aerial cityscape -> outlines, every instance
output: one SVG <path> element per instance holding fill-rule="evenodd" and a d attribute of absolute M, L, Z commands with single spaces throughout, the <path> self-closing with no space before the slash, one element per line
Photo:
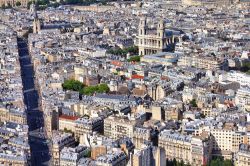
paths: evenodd
<path fill-rule="evenodd" d="M 0 166 L 7 166 L 250 166 L 250 0 L 53 0 L 0 0 Z"/>

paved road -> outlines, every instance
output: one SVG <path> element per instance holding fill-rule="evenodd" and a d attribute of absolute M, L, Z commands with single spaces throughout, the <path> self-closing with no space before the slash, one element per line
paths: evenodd
<path fill-rule="evenodd" d="M 29 127 L 29 141 L 31 148 L 31 164 L 34 166 L 40 166 L 49 165 L 50 158 L 49 147 L 49 141 L 47 141 L 46 136 L 43 130 L 44 124 L 43 114 L 42 112 L 38 110 L 38 94 L 36 90 L 35 91 L 34 80 L 34 72 L 33 68 L 27 47 L 27 42 L 25 39 L 19 38 L 18 41 L 18 45 L 20 60 L 22 79 L 24 90 L 24 97 L 25 103 L 27 107 L 27 119 Z"/>

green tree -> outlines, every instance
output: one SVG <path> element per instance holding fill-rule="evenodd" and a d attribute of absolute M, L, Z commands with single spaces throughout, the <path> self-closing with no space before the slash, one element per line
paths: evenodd
<path fill-rule="evenodd" d="M 233 166 L 233 165 L 232 161 L 227 159 L 228 160 L 224 160 L 223 162 L 223 166 Z"/>
<path fill-rule="evenodd" d="M 172 162 L 174 166 L 177 166 L 177 160 L 174 158 Z"/>
<path fill-rule="evenodd" d="M 52 3 L 48 6 L 56 8 L 60 6 L 60 3 L 56 2 Z"/>
<path fill-rule="evenodd" d="M 115 49 L 111 49 L 107 51 L 107 53 L 115 55 L 124 56 L 128 54 L 129 53 L 132 55 L 138 55 L 139 51 L 138 52 L 138 47 L 136 46 L 131 46 L 133 47 L 129 47 L 122 49 L 121 48 Z"/>
<path fill-rule="evenodd" d="M 37 5 L 41 6 L 45 6 L 49 4 L 49 0 L 38 0 L 37 3 Z"/>
<path fill-rule="evenodd" d="M 68 80 L 66 80 L 62 85 L 63 89 L 65 90 L 69 90 L 78 91 L 81 95 L 85 94 L 83 95 L 92 95 L 96 92 L 97 93 L 108 93 L 110 90 L 107 84 L 101 84 L 94 86 L 89 86 L 85 87 L 84 84 L 79 81 L 72 79 Z"/>
<path fill-rule="evenodd" d="M 222 166 L 222 160 L 218 158 L 216 159 L 211 160 L 210 164 L 208 165 L 213 166 Z"/>
<path fill-rule="evenodd" d="M 180 166 L 185 166 L 184 161 L 182 159 L 181 162 L 176 165 Z"/>
<path fill-rule="evenodd" d="M 81 0 L 66 0 L 66 2 L 65 0 L 66 4 L 81 4 L 85 1 Z"/>
<path fill-rule="evenodd" d="M 224 158 L 218 157 L 214 159 L 210 161 L 210 162 L 209 166 L 233 166 L 233 165 L 232 161 L 227 159 L 226 160 L 222 159 Z"/>
<path fill-rule="evenodd" d="M 16 6 L 21 6 L 21 2 L 19 1 L 17 1 L 16 4 Z"/>
<path fill-rule="evenodd" d="M 83 94 L 88 95 L 93 95 L 98 89 L 97 90 L 96 86 L 87 86 L 89 87 L 85 87 L 83 91 Z"/>
<path fill-rule="evenodd" d="M 35 2 L 33 1 L 28 1 L 27 6 L 28 9 L 30 9 L 31 4 Z"/>
<path fill-rule="evenodd" d="M 98 87 L 98 92 L 101 93 L 105 93 L 109 92 L 110 89 L 109 88 L 107 84 L 100 84 Z"/>
<path fill-rule="evenodd" d="M 247 73 L 245 74 L 250 74 L 250 62 L 243 62 L 242 67 L 241 66 L 240 71 Z"/>
<path fill-rule="evenodd" d="M 89 150 L 87 150 L 84 155 L 84 157 L 89 158 L 91 157 L 91 151 Z"/>
<path fill-rule="evenodd" d="M 128 62 L 140 62 L 140 56 L 133 56 L 132 58 L 131 56 L 128 60 Z"/>
<path fill-rule="evenodd" d="M 126 52 L 134 55 L 139 53 L 139 50 L 137 46 L 132 46 L 124 49 Z"/>
<path fill-rule="evenodd" d="M 74 133 L 72 131 L 67 129 L 68 128 L 64 128 L 64 132 L 69 133 Z"/>
<path fill-rule="evenodd" d="M 96 86 L 90 86 L 86 87 L 81 91 L 80 92 L 81 94 L 88 95 L 92 95 L 96 92 L 97 93 L 107 93 L 109 92 L 109 88 L 107 84 L 100 84 Z"/>
<path fill-rule="evenodd" d="M 70 80 L 66 80 L 62 85 L 62 86 L 64 90 L 68 90 L 79 91 L 79 92 L 84 88 L 84 84 L 79 81 L 71 79 Z"/>
<path fill-rule="evenodd" d="M 168 160 L 167 158 L 166 162 L 166 166 L 192 166 L 189 164 L 185 164 L 183 160 L 182 159 L 179 163 L 175 158 L 172 160 Z"/>
<path fill-rule="evenodd" d="M 193 107 L 197 107 L 197 104 L 195 99 L 194 99 L 190 101 L 191 106 Z"/>

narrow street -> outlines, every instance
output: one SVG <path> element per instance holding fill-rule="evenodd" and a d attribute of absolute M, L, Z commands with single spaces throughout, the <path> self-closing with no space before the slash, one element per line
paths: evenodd
<path fill-rule="evenodd" d="M 43 131 L 44 123 L 43 114 L 42 112 L 38 110 L 38 94 L 35 88 L 34 83 L 34 72 L 29 53 L 27 46 L 27 40 L 23 38 L 18 38 L 18 48 L 19 52 L 21 69 L 22 79 L 24 90 L 23 88 L 24 96 L 24 100 L 27 107 L 27 118 L 29 129 L 29 141 L 31 149 L 31 161 L 32 165 L 36 166 L 40 166 L 49 165 L 50 157 L 48 141 L 46 138 L 45 132 Z"/>

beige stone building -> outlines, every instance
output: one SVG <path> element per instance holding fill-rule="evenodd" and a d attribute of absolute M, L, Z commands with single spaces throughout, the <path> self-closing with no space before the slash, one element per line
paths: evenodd
<path fill-rule="evenodd" d="M 53 108 L 55 109 L 49 108 L 44 110 L 44 121 L 47 134 L 50 139 L 52 136 L 52 132 L 53 130 L 57 130 L 58 129 L 59 121 L 59 115 L 58 111 L 56 107 Z"/>
<path fill-rule="evenodd" d="M 162 20 L 158 23 L 157 28 L 151 29 L 150 29 L 147 24 L 147 20 L 144 16 L 143 18 L 141 18 L 139 25 L 139 33 L 137 37 L 138 38 L 138 42 L 137 44 L 139 48 L 139 54 L 142 55 L 146 55 L 153 54 L 165 51 L 169 45 L 174 43 L 180 40 L 179 36 L 175 36 L 172 31 L 168 30 L 167 29 L 165 26 L 165 22 Z"/>
<path fill-rule="evenodd" d="M 27 7 L 29 0 L 0 0 L 0 7 L 4 5 L 6 6 L 11 5 L 9 6 L 15 7 L 17 2 L 20 2 L 22 7 Z"/>
<path fill-rule="evenodd" d="M 79 145 L 81 146 L 71 147 L 65 147 L 61 150 L 60 155 L 60 166 L 76 166 L 78 165 L 78 161 L 86 154 L 91 151 L 90 150 L 90 149 L 84 146 Z"/>
<path fill-rule="evenodd" d="M 212 146 L 212 151 L 213 149 L 212 156 L 214 157 L 218 157 L 216 156 L 223 157 L 226 159 L 232 160 L 233 155 L 237 154 L 237 153 L 239 150 L 241 144 L 249 144 L 250 136 L 245 132 L 241 132 L 237 130 L 237 128 L 234 123 L 224 123 L 222 127 L 218 128 L 209 128 L 205 127 L 201 128 L 200 129 L 196 134 L 199 135 L 203 132 L 205 131 L 211 134 Z"/>
<path fill-rule="evenodd" d="M 181 119 L 181 109 L 177 107 L 173 107 L 175 106 L 171 107 L 168 107 L 164 109 L 165 116 L 165 120 L 173 120 L 177 121 Z"/>
<path fill-rule="evenodd" d="M 143 147 L 145 141 L 151 141 L 151 130 L 150 128 L 136 127 L 134 131 L 132 141 L 133 139 L 133 144 L 136 146 L 134 147 L 138 149 L 142 148 L 142 145 Z"/>
<path fill-rule="evenodd" d="M 235 103 L 239 106 L 247 110 L 248 111 L 250 111 L 250 87 L 246 86 L 242 86 L 241 88 L 237 90 L 237 93 L 235 99 Z"/>
<path fill-rule="evenodd" d="M 178 66 L 185 66 L 189 67 L 192 66 L 196 68 L 209 70 L 222 69 L 226 69 L 228 68 L 228 64 L 227 61 L 222 58 L 218 58 L 213 56 L 209 56 L 193 55 L 186 55 L 181 57 L 180 57 L 178 61 Z"/>
<path fill-rule="evenodd" d="M 79 117 L 70 116 L 66 115 L 61 115 L 59 118 L 59 129 L 60 131 L 64 131 L 65 129 L 73 132 L 74 134 L 75 132 L 75 125 L 76 127 L 75 119 L 76 121 Z"/>
<path fill-rule="evenodd" d="M 225 5 L 229 5 L 234 1 L 228 0 L 219 0 L 221 1 L 213 0 L 182 0 L 182 4 L 184 5 L 193 6 L 205 6 L 209 7 L 209 6 L 213 7 L 211 6 Z"/>
<path fill-rule="evenodd" d="M 146 114 L 144 113 L 137 113 L 127 116 L 111 116 L 105 119 L 104 120 L 104 135 L 110 138 L 117 139 L 121 138 L 122 137 L 127 137 L 132 138 L 134 133 L 135 127 L 137 126 L 141 126 L 146 120 Z"/>
<path fill-rule="evenodd" d="M 178 161 L 184 160 L 184 163 L 188 163 L 192 165 L 192 166 L 196 166 L 207 165 L 207 164 L 211 157 L 211 143 L 209 138 L 208 140 L 208 136 L 200 137 L 184 135 L 180 134 L 176 132 L 172 132 L 167 130 L 165 130 L 160 133 L 159 138 L 159 147 L 161 147 L 165 149 L 167 159 L 172 160 L 175 158 Z"/>
<path fill-rule="evenodd" d="M 38 18 L 37 16 L 36 16 L 33 22 L 33 33 L 37 33 L 41 31 L 41 22 Z M 49 60 L 50 60 L 50 59 L 49 58 Z"/>
<path fill-rule="evenodd" d="M 55 132 L 57 131 L 53 132 L 52 145 L 52 151 L 53 165 L 55 166 L 59 166 L 60 160 L 60 151 L 65 147 L 69 147 L 74 145 L 75 144 L 75 140 L 72 134 L 70 133 Z"/>
<path fill-rule="evenodd" d="M 165 119 L 163 112 L 163 110 L 161 106 L 153 106 L 151 107 L 152 115 L 152 119 L 161 121 L 161 119 L 162 121 L 164 117 Z"/>
<path fill-rule="evenodd" d="M 5 156 L 1 156 L 0 159 L 0 163 L 3 165 L 10 166 L 8 165 L 19 166 L 28 166 L 28 165 L 27 161 L 23 159 L 18 156 L 15 156 L 15 160 L 14 160 L 8 156 L 7 155 Z"/>
<path fill-rule="evenodd" d="M 25 124 L 27 123 L 26 119 L 26 115 L 24 111 L 13 108 L 8 109 L 4 107 L 0 107 L 0 122 L 13 122 L 21 124 Z"/>
<path fill-rule="evenodd" d="M 130 165 L 133 166 L 148 166 L 152 165 L 159 166 L 165 166 L 166 164 L 166 156 L 165 151 L 163 148 L 159 147 L 155 147 L 148 145 L 143 144 L 143 145 L 141 148 L 137 149 L 135 149 L 133 154 L 131 154 Z"/>
<path fill-rule="evenodd" d="M 99 117 L 95 118 L 91 118 L 83 117 L 84 118 L 80 118 L 75 121 L 75 137 L 79 139 L 81 139 L 79 138 L 85 134 L 88 134 L 93 132 L 95 131 L 101 133 L 103 132 L 103 119 Z"/>
<path fill-rule="evenodd" d="M 112 151 L 108 151 L 108 153 L 106 154 L 100 155 L 102 156 L 97 157 L 95 164 L 97 166 L 116 166 L 114 165 L 121 166 L 126 166 L 127 164 L 127 157 L 125 153 L 121 150 L 118 148 L 113 148 Z"/>
<path fill-rule="evenodd" d="M 104 155 L 107 154 L 107 147 L 102 145 L 98 146 L 92 146 L 91 149 L 91 158 L 95 160 L 98 156 Z"/>
<path fill-rule="evenodd" d="M 82 11 L 86 11 L 99 12 L 104 12 L 110 10 L 111 10 L 115 7 L 111 6 L 106 6 L 102 5 L 104 6 L 96 5 L 92 5 L 88 6 L 73 6 L 72 8 L 76 10 Z"/>
<path fill-rule="evenodd" d="M 151 97 L 155 100 L 159 100 L 164 98 L 165 97 L 171 92 L 171 88 L 168 86 L 159 85 L 155 84 L 156 85 L 152 85 L 147 87 L 147 91 L 150 97 Z"/>
<path fill-rule="evenodd" d="M 124 118 L 116 117 L 109 117 L 104 120 L 104 135 L 111 138 L 116 139 L 118 139 L 122 137 L 128 137 L 132 138 L 133 136 L 134 129 L 136 125 L 136 121 L 134 120 L 129 120 Z"/>
<path fill-rule="evenodd" d="M 242 144 L 241 143 L 240 148 L 239 152 L 235 155 L 238 157 L 236 157 L 237 159 L 235 165 L 238 166 L 249 166 L 250 164 L 250 145 L 248 144 Z"/>
<path fill-rule="evenodd" d="M 211 132 L 212 135 L 214 140 L 213 146 L 213 150 L 216 151 L 220 151 L 225 152 L 225 155 L 227 154 L 226 152 L 231 152 L 235 153 L 239 150 L 239 146 L 242 142 L 243 144 L 243 133 L 239 132 L 238 132 L 235 130 L 224 128 L 222 129 L 212 129 Z"/>

